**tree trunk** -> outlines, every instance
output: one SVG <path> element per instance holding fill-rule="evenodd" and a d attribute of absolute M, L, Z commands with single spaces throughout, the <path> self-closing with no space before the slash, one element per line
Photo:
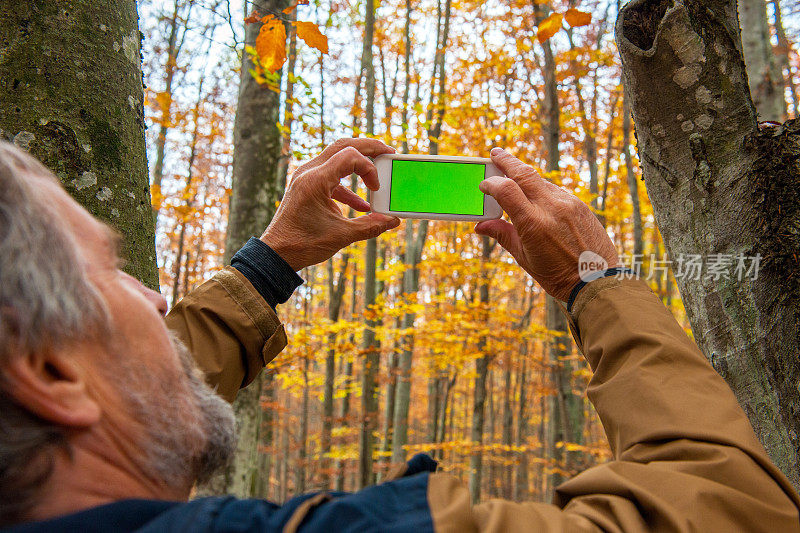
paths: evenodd
<path fill-rule="evenodd" d="M 510 361 L 507 361 L 504 376 L 503 408 L 502 415 L 502 443 L 504 447 L 502 454 L 503 459 L 502 466 L 502 492 L 501 496 L 506 499 L 512 499 L 512 476 L 513 472 L 512 463 L 512 456 L 510 449 L 513 443 L 513 410 L 512 403 L 516 400 L 514 392 L 513 381 L 513 376 Z"/>
<path fill-rule="evenodd" d="M 331 332 L 328 336 L 328 349 L 326 357 L 323 402 L 323 415 L 321 436 L 322 472 L 322 482 L 321 487 L 326 490 L 330 488 L 330 481 L 332 473 L 329 457 L 331 450 L 331 438 L 333 423 L 336 345 L 337 335 Z M 334 258 L 328 260 L 328 279 L 329 299 L 328 318 L 333 324 L 339 320 L 346 282 L 346 274 L 350 256 L 346 253 L 342 257 L 338 277 L 334 273 Z"/>
<path fill-rule="evenodd" d="M 793 115 L 797 118 L 798 110 L 798 98 L 797 89 L 794 80 L 794 75 L 790 61 L 791 49 L 791 45 L 787 37 L 783 23 L 783 19 L 780 0 L 772 0 L 775 15 L 774 24 L 776 33 L 778 40 L 778 45 L 776 51 L 778 55 L 778 64 L 785 77 L 783 78 L 790 89 L 793 107 Z"/>
<path fill-rule="evenodd" d="M 644 252 L 644 244 L 642 219 L 638 188 L 638 180 L 635 172 L 632 154 L 631 137 L 631 123 L 630 98 L 625 94 L 623 94 L 623 150 L 627 176 L 627 180 L 630 196 L 632 208 L 632 220 L 634 244 L 633 249 L 633 259 L 632 266 L 635 270 L 637 264 L 641 264 Z"/>
<path fill-rule="evenodd" d="M 190 217 L 190 213 L 193 207 L 195 195 L 191 193 L 193 181 L 194 163 L 196 157 L 199 138 L 200 117 L 200 113 L 204 97 L 202 90 L 204 82 L 202 77 L 199 82 L 198 97 L 192 113 L 193 127 L 192 138 L 190 144 L 190 150 L 186 181 L 184 188 L 184 197 L 186 200 L 186 213 L 178 213 L 180 230 L 179 231 L 178 242 L 173 271 L 173 283 L 170 307 L 174 306 L 179 299 L 180 276 L 183 265 L 182 260 L 183 260 L 186 232 Z"/>
<path fill-rule="evenodd" d="M 469 477 L 468 475 L 470 497 L 473 504 L 480 501 L 482 480 L 483 455 L 482 451 L 485 414 L 485 405 L 487 397 L 486 383 L 489 366 L 493 355 L 486 353 L 487 338 L 484 336 L 479 339 L 478 351 L 481 355 L 476 361 L 476 376 L 474 380 L 474 397 L 470 440 L 475 449 L 470 456 Z M 489 278 L 485 264 L 490 257 L 495 245 L 489 237 L 482 236 L 482 280 L 479 289 L 479 300 L 484 323 L 488 323 L 489 288 Z"/>
<path fill-rule="evenodd" d="M 275 204 L 284 192 L 276 184 L 276 171 L 281 151 L 281 136 L 277 126 L 280 95 L 275 93 L 268 86 L 258 84 L 248 71 L 254 66 L 246 52 L 243 57 L 234 134 L 234 151 L 232 192 L 225 251 L 225 263 L 252 236 L 260 235 L 275 213 Z M 251 385 L 239 392 L 234 404 L 239 434 L 236 456 L 226 471 L 198 491 L 205 494 L 231 494 L 242 498 L 249 497 L 254 486 L 253 477 L 260 475 L 257 458 L 259 442 L 263 444 L 267 435 L 258 434 L 262 424 L 261 393 L 265 386 L 263 381 L 272 379 L 272 373 L 262 372 Z M 252 8 L 260 13 L 282 10 L 289 5 L 288 0 L 256 0 Z M 261 22 L 246 25 L 245 44 L 254 46 Z"/>
<path fill-rule="evenodd" d="M 571 341 L 568 332 L 568 324 L 555 299 L 547 294 L 546 301 L 546 326 L 549 331 L 554 332 L 549 349 L 550 366 L 557 391 L 555 397 L 551 399 L 549 412 L 548 445 L 548 457 L 554 461 L 555 467 L 547 483 L 547 500 L 550 500 L 554 489 L 567 478 L 561 472 L 571 467 L 572 454 L 564 454 L 563 442 L 576 442 L 577 435 L 573 431 L 578 424 L 573 418 L 578 411 L 576 404 L 583 401 L 573 394 L 571 386 L 572 366 L 565 358 L 571 354 Z M 545 83 L 544 116 L 544 141 L 547 157 L 546 171 L 551 172 L 560 171 L 560 161 L 559 144 L 561 131 L 560 126 L 560 112 L 555 60 L 550 41 L 545 41 L 542 45 L 545 61 L 543 74 Z M 537 20 L 542 20 L 546 14 L 545 9 L 535 5 Z"/>
<path fill-rule="evenodd" d="M 303 370 L 302 374 L 304 383 L 302 397 L 301 413 L 298 454 L 298 459 L 295 471 L 295 488 L 296 494 L 302 494 L 306 491 L 308 436 L 309 400 L 309 367 L 310 365 L 309 354 L 305 354 L 303 362 Z"/>
<path fill-rule="evenodd" d="M 282 190 L 286 188 L 289 166 L 292 156 L 291 142 L 292 138 L 292 129 L 294 121 L 294 93 L 295 71 L 297 59 L 297 34 L 295 28 L 292 26 L 287 29 L 289 43 L 287 69 L 287 76 L 284 103 L 285 108 L 284 113 L 281 155 L 279 161 L 276 179 L 278 188 Z M 324 120 L 324 70 L 324 54 L 320 53 L 321 92 L 322 91 L 320 116 L 323 123 L 320 131 L 322 140 L 321 144 L 324 146 L 325 131 Z M 288 17 L 296 21 L 296 9 Z"/>
<path fill-rule="evenodd" d="M 376 381 L 380 359 L 380 343 L 377 339 L 375 329 L 379 322 L 373 318 L 367 318 L 362 345 L 364 353 L 364 366 L 362 376 L 362 420 L 359 445 L 359 463 L 358 488 L 363 488 L 374 483 L 375 479 L 373 460 L 374 450 L 374 432 L 377 426 L 378 409 L 376 394 Z M 361 74 L 366 74 L 366 118 L 368 135 L 374 135 L 374 106 L 376 82 L 373 55 L 373 46 L 375 26 L 375 0 L 366 0 L 365 11 L 365 28 L 362 51 Z M 369 308 L 375 305 L 376 299 L 377 238 L 367 240 L 365 256 L 364 313 L 369 317 L 373 310 Z"/>
<path fill-rule="evenodd" d="M 402 343 L 402 350 L 399 355 L 395 392 L 391 463 L 401 463 L 406 460 L 404 447 L 408 442 L 408 415 L 409 411 L 414 337 L 413 333 L 404 333 Z M 404 297 L 415 299 L 419 286 L 419 273 L 417 268 L 421 258 L 425 240 L 427 236 L 428 221 L 421 221 L 415 233 L 413 220 L 406 220 L 406 247 L 404 261 L 406 268 L 403 277 L 403 293 Z M 405 332 L 413 329 L 416 317 L 414 313 L 408 312 L 403 315 L 402 327 Z"/>
<path fill-rule="evenodd" d="M 428 112 L 428 121 L 431 126 L 428 132 L 430 155 L 437 155 L 445 108 L 445 55 L 449 32 L 451 8 L 451 0 L 447 0 L 444 14 L 442 14 L 441 0 L 438 2 L 437 43 L 434 65 L 434 74 L 431 80 L 431 100 Z M 393 430 L 392 463 L 402 463 L 405 459 L 404 447 L 408 442 L 408 416 L 410 396 L 413 347 L 413 333 L 405 336 L 403 350 L 399 357 Z M 406 225 L 406 249 L 404 261 L 406 268 L 403 279 L 403 291 L 405 295 L 416 295 L 419 285 L 417 266 L 420 261 L 428 230 L 428 220 L 420 221 L 415 235 L 413 221 L 409 219 Z M 416 317 L 413 313 L 405 313 L 403 320 L 403 328 L 407 330 L 412 328 Z M 437 71 L 439 83 L 438 92 L 436 88 Z"/>
<path fill-rule="evenodd" d="M 156 158 L 153 168 L 153 178 L 152 185 L 154 190 L 160 195 L 161 186 L 163 177 L 163 172 L 167 134 L 171 125 L 172 117 L 171 109 L 174 77 L 177 70 L 177 59 L 184 41 L 183 37 L 178 42 L 178 35 L 181 24 L 187 26 L 190 13 L 194 4 L 194 0 L 187 1 L 187 11 L 180 22 L 180 0 L 175 0 L 171 19 L 166 51 L 167 58 L 164 75 L 165 88 L 162 94 L 166 95 L 166 100 L 158 100 L 161 104 L 161 114 L 158 135 L 156 141 Z M 156 217 L 159 209 L 154 205 Z M 185 38 L 185 26 L 183 35 Z"/>
<path fill-rule="evenodd" d="M 73 197 L 96 217 L 108 223 L 124 235 L 121 255 L 129 261 L 125 270 L 154 290 L 159 288 L 153 223 L 145 147 L 141 59 L 137 9 L 134 0 L 73 0 L 69 2 L 40 2 L 29 0 L 17 0 L 0 4 L 0 138 L 6 138 L 29 152 L 53 171 Z"/>
<path fill-rule="evenodd" d="M 269 223 L 284 192 L 277 175 L 282 146 L 282 136 L 277 126 L 279 118 L 280 94 L 257 82 L 249 72 L 254 66 L 248 54 L 244 52 L 242 63 L 237 109 L 234 127 L 234 149 L 232 191 L 225 251 L 225 263 L 229 262 L 231 258 L 251 236 L 259 236 Z M 290 4 L 289 0 L 247 0 L 245 7 L 260 13 L 279 12 Z M 245 34 L 245 45 L 255 46 L 255 41 L 262 23 L 247 23 Z"/>
<path fill-rule="evenodd" d="M 623 8 L 616 27 L 617 42 L 622 55 L 625 80 L 630 94 L 646 185 L 669 257 L 678 260 L 677 281 L 697 344 L 733 390 L 771 458 L 798 489 L 798 440 L 800 436 L 800 364 L 796 356 L 800 348 L 800 279 L 797 275 L 797 259 L 800 255 L 800 177 L 798 171 L 800 124 L 792 120 L 781 127 L 770 125 L 758 128 L 740 47 L 735 0 L 671 2 L 635 0 Z M 700 275 L 691 275 L 679 258 L 698 253 L 706 258 L 706 270 Z M 725 264 L 719 279 L 709 271 L 710 264 Z"/>
<path fill-rule="evenodd" d="M 517 425 L 517 434 L 516 443 L 518 447 L 523 447 L 527 446 L 527 435 L 529 420 L 526 405 L 527 362 L 527 341 L 522 341 L 520 349 L 520 357 L 522 361 L 522 365 L 519 375 L 519 402 L 517 405 L 518 412 Z M 529 452 L 527 449 L 519 453 L 519 459 L 516 471 L 517 473 L 512 496 L 513 501 L 525 501 L 528 497 L 529 487 L 528 456 Z"/>
<path fill-rule="evenodd" d="M 386 387 L 384 409 L 384 420 L 382 431 L 383 438 L 381 452 L 385 457 L 384 462 L 387 467 L 391 462 L 390 456 L 392 448 L 392 438 L 395 406 L 400 344 L 403 338 L 397 338 L 394 346 L 389 355 L 389 359 L 387 371 L 388 380 Z M 398 316 L 395 329 L 399 329 L 403 326 L 401 320 Z"/>
<path fill-rule="evenodd" d="M 748 76 L 751 95 L 760 120 L 782 122 L 785 117 L 786 108 L 783 79 L 772 46 L 765 0 L 739 0 L 738 4 L 739 20 L 741 27 L 741 43 Z"/>

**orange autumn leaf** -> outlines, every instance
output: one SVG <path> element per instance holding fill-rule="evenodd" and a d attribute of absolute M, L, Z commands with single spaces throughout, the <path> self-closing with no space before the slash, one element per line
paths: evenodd
<path fill-rule="evenodd" d="M 244 19 L 244 22 L 248 24 L 257 22 L 262 18 L 259 14 L 255 9 L 249 16 Z"/>
<path fill-rule="evenodd" d="M 564 18 L 568 24 L 572 27 L 578 27 L 585 26 L 590 24 L 593 16 L 589 13 L 583 12 L 573 8 L 574 9 L 570 9 L 565 13 Z"/>
<path fill-rule="evenodd" d="M 292 13 L 299 5 L 307 5 L 309 4 L 309 0 L 298 0 L 298 1 L 294 3 L 290 6 L 283 10 L 282 13 L 287 14 L 287 15 Z"/>
<path fill-rule="evenodd" d="M 294 22 L 298 37 L 303 40 L 306 44 L 318 50 L 324 54 L 328 54 L 328 40 L 326 36 L 322 34 L 316 24 L 312 22 Z"/>
<path fill-rule="evenodd" d="M 283 22 L 270 14 L 262 19 L 264 23 L 256 39 L 256 50 L 263 69 L 274 72 L 282 68 L 287 59 L 286 50 L 286 34 Z"/>
<path fill-rule="evenodd" d="M 554 13 L 541 22 L 538 27 L 537 38 L 540 43 L 543 43 L 548 40 L 558 32 L 561 28 L 563 19 L 563 15 L 558 13 Z"/>

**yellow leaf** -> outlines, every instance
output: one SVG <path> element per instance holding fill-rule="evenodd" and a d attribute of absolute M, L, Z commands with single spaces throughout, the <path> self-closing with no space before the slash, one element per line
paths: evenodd
<path fill-rule="evenodd" d="M 576 9 L 572 8 L 565 13 L 564 18 L 568 24 L 572 27 L 578 27 L 585 26 L 590 24 L 593 16 L 589 13 L 583 12 Z"/>
<path fill-rule="evenodd" d="M 308 45 L 318 50 L 324 54 L 328 54 L 328 40 L 326 36 L 322 34 L 316 24 L 312 22 L 305 22 L 299 21 L 293 23 L 297 31 L 297 36 L 303 40 Z"/>
<path fill-rule="evenodd" d="M 553 13 L 538 25 L 537 38 L 541 44 L 548 40 L 560 30 L 562 25 L 563 15 L 558 13 Z"/>
<path fill-rule="evenodd" d="M 270 72 L 275 72 L 282 68 L 287 59 L 286 52 L 286 35 L 285 28 L 282 22 L 270 14 L 262 19 L 264 23 L 256 39 L 256 49 L 260 61 L 263 67 Z"/>

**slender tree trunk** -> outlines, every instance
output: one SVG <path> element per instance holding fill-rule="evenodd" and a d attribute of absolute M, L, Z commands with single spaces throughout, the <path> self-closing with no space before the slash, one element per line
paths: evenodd
<path fill-rule="evenodd" d="M 741 40 L 752 98 L 758 114 L 761 120 L 783 122 L 786 110 L 783 79 L 772 48 L 765 0 L 738 0 L 739 19 L 741 27 Z"/>
<path fill-rule="evenodd" d="M 194 163 L 196 157 L 199 134 L 200 112 L 204 96 L 203 93 L 203 84 L 204 80 L 201 77 L 198 90 L 198 98 L 192 113 L 193 125 L 192 139 L 190 143 L 190 153 L 188 163 L 188 169 L 185 187 L 184 188 L 184 198 L 186 198 L 186 210 L 191 212 L 194 202 L 194 195 L 191 194 L 191 190 L 193 181 Z M 186 233 L 190 213 L 179 214 L 180 220 L 179 222 L 180 228 L 173 272 L 173 284 L 171 298 L 171 306 L 175 305 L 179 298 L 179 292 L 180 278 Z"/>
<path fill-rule="evenodd" d="M 780 0 L 772 0 L 775 15 L 774 24 L 776 33 L 778 40 L 778 45 L 776 52 L 778 55 L 778 65 L 784 75 L 785 84 L 789 85 L 793 107 L 793 116 L 797 117 L 798 113 L 798 98 L 797 89 L 794 80 L 794 75 L 790 60 L 791 51 L 791 45 L 787 37 L 784 26 Z"/>
<path fill-rule="evenodd" d="M 301 410 L 300 429 L 298 440 L 299 444 L 298 453 L 298 460 L 295 471 L 295 490 L 297 494 L 303 494 L 306 490 L 306 484 L 308 464 L 307 458 L 308 452 L 308 429 L 309 407 L 309 371 L 310 361 L 307 353 L 303 361 L 303 370 L 302 372 L 304 385 L 303 389 Z"/>
<path fill-rule="evenodd" d="M 493 355 L 486 352 L 487 337 L 479 338 L 478 351 L 481 355 L 476 360 L 476 376 L 474 382 L 474 397 L 470 440 L 475 449 L 470 456 L 469 475 L 469 490 L 472 503 L 476 503 L 480 500 L 483 468 L 483 454 L 480 448 L 482 447 L 485 416 L 485 405 L 487 397 L 486 383 L 489 365 Z M 485 264 L 490 257 L 495 245 L 489 237 L 482 236 L 482 280 L 479 290 L 479 301 L 484 322 L 488 324 L 488 307 L 490 299 L 489 280 Z"/>
<path fill-rule="evenodd" d="M 374 484 L 375 478 L 373 461 L 374 449 L 374 438 L 373 433 L 377 425 L 378 410 L 376 394 L 376 381 L 380 359 L 380 345 L 375 332 L 378 322 L 375 318 L 368 318 L 362 341 L 362 348 L 364 352 L 364 366 L 362 376 L 362 420 L 359 447 L 359 464 L 358 487 L 362 488 Z M 366 0 L 365 11 L 365 28 L 362 53 L 361 70 L 362 75 L 366 75 L 366 109 L 367 135 L 374 135 L 374 106 L 376 82 L 373 55 L 373 47 L 375 24 L 375 0 Z M 365 257 L 364 312 L 369 316 L 376 301 L 377 238 L 367 240 Z"/>
<path fill-rule="evenodd" d="M 434 65 L 434 75 L 431 81 L 431 103 L 428 113 L 428 122 L 432 125 L 427 134 L 430 142 L 429 153 L 433 155 L 438 154 L 439 141 L 445 110 L 445 57 L 449 31 L 451 8 L 451 0 L 446 0 L 446 6 L 442 17 L 441 0 L 439 4 L 439 18 L 437 22 L 437 44 Z M 398 366 L 398 379 L 396 391 L 392 453 L 392 463 L 402 463 L 405 459 L 405 446 L 408 442 L 408 417 L 411 383 L 411 373 L 413 350 L 413 333 L 405 336 L 403 351 L 400 355 Z M 408 219 L 406 227 L 406 242 L 405 263 L 406 269 L 403 280 L 403 295 L 415 297 L 419 284 L 417 267 L 420 261 L 428 230 L 428 220 L 420 221 L 415 235 L 413 221 Z M 412 329 L 416 316 L 412 313 L 406 313 L 403 320 L 403 328 L 407 330 Z M 438 72 L 439 85 L 438 91 L 434 90 Z"/>
<path fill-rule="evenodd" d="M 231 258 L 251 236 L 260 235 L 274 215 L 276 203 L 282 196 L 283 190 L 277 178 L 277 169 L 280 161 L 282 137 L 277 125 L 279 119 L 280 95 L 269 87 L 258 83 L 249 72 L 254 66 L 247 53 L 243 54 L 237 112 L 234 127 L 234 146 L 232 191 L 225 251 L 225 263 L 229 262 Z M 247 0 L 245 7 L 248 12 L 254 10 L 260 13 L 279 12 L 289 5 L 289 0 Z M 255 41 L 262 23 L 248 23 L 245 32 L 245 45 L 255 46 Z"/>
<path fill-rule="evenodd" d="M 328 336 L 328 349 L 326 357 L 323 402 L 323 413 L 321 437 L 322 471 L 322 489 L 329 489 L 332 470 L 328 456 L 331 451 L 331 436 L 333 424 L 336 345 L 337 335 L 331 332 Z M 329 298 L 328 319 L 333 323 L 338 322 L 346 284 L 346 276 L 349 259 L 349 255 L 345 253 L 342 257 L 339 273 L 335 275 L 333 257 L 327 261 Z"/>
<path fill-rule="evenodd" d="M 798 489 L 799 485 L 800 393 L 800 363 L 795 355 L 800 351 L 800 279 L 796 274 L 800 251 L 800 185 L 796 145 L 800 137 L 800 124 L 791 120 L 781 127 L 758 124 L 742 56 L 734 0 L 688 1 L 668 5 L 654 0 L 634 0 L 623 9 L 615 29 L 637 131 L 639 153 L 649 197 L 669 256 L 677 262 L 676 279 L 698 346 L 731 387 L 771 458 Z M 689 274 L 679 258 L 693 253 L 705 257 L 706 269 L 699 275 Z M 709 264 L 722 265 L 723 276 L 709 275 Z M 674 42 L 684 43 L 680 55 L 672 48 Z M 676 121 L 675 108 L 680 109 L 681 119 Z"/>
<path fill-rule="evenodd" d="M 281 136 L 276 124 L 278 119 L 279 95 L 266 86 L 259 85 L 249 72 L 253 65 L 246 52 L 243 58 L 234 135 L 233 183 L 225 253 L 225 263 L 252 236 L 260 236 L 274 214 L 276 204 L 283 192 L 276 184 L 276 169 L 280 155 Z M 260 404 L 262 390 L 273 385 L 263 383 L 274 378 L 271 373 L 263 372 L 251 385 L 239 392 L 234 404 L 239 431 L 237 451 L 232 463 L 225 471 L 199 490 L 200 494 L 231 494 L 242 498 L 250 496 L 255 484 L 253 478 L 260 475 L 257 458 L 259 443 L 264 444 L 269 435 L 260 434 L 263 413 Z M 289 4 L 288 0 L 256 0 L 251 7 L 260 13 L 283 10 Z M 246 25 L 245 44 L 254 46 L 261 22 Z"/>
<path fill-rule="evenodd" d="M 571 384 L 572 367 L 564 358 L 571 354 L 571 341 L 568 332 L 568 324 L 555 299 L 547 294 L 546 303 L 546 328 L 554 334 L 550 343 L 549 358 L 557 393 L 551 400 L 548 422 L 548 458 L 553 459 L 555 467 L 547 482 L 547 499 L 550 500 L 555 487 L 565 479 L 561 472 L 569 468 L 570 455 L 565 457 L 563 443 L 571 441 L 572 433 L 571 428 L 566 426 L 572 421 L 565 413 L 574 411 L 573 405 L 577 400 L 572 393 Z M 547 157 L 546 171 L 551 172 L 560 171 L 559 141 L 560 137 L 560 113 L 555 60 L 550 41 L 542 43 L 545 61 L 544 67 L 545 95 L 543 114 L 545 118 L 544 141 Z M 534 5 L 537 21 L 543 20 L 546 15 L 546 9 L 539 5 Z"/>
<path fill-rule="evenodd" d="M 281 450 L 280 459 L 281 463 L 280 478 L 280 487 L 278 500 L 281 504 L 287 500 L 288 489 L 289 455 L 289 428 L 288 419 L 289 413 L 287 409 L 283 417 L 283 423 L 281 437 Z"/>
<path fill-rule="evenodd" d="M 141 43 L 136 5 L 133 0 L 75 0 L 69 3 L 19 0 L 0 5 L 0 41 L 3 47 L 0 71 L 0 138 L 11 140 L 40 160 L 58 176 L 68 193 L 95 216 L 111 225 L 123 234 L 122 254 L 129 262 L 125 270 L 153 289 L 158 289 L 154 229 L 145 151 L 142 79 L 140 47 Z"/>
<path fill-rule="evenodd" d="M 644 251 L 643 227 L 638 188 L 638 180 L 635 172 L 632 154 L 631 137 L 631 114 L 629 97 L 623 94 L 623 144 L 624 158 L 627 175 L 627 181 L 630 194 L 632 209 L 632 220 L 634 244 L 633 249 L 633 262 L 634 266 L 642 260 Z"/>
<path fill-rule="evenodd" d="M 502 497 L 508 499 L 512 499 L 512 480 L 513 474 L 512 459 L 513 455 L 509 448 L 513 445 L 513 411 L 512 402 L 516 400 L 514 392 L 513 377 L 510 361 L 507 361 L 504 373 L 503 408 L 502 413 L 502 434 L 501 441 L 504 447 L 502 454 L 503 461 L 502 476 Z"/>
<path fill-rule="evenodd" d="M 153 190 L 160 194 L 163 173 L 167 135 L 172 121 L 171 106 L 172 102 L 174 77 L 177 70 L 177 61 L 184 39 L 178 40 L 178 34 L 181 25 L 188 25 L 189 16 L 195 0 L 188 0 L 187 5 L 187 10 L 181 22 L 179 15 L 180 1 L 175 0 L 171 20 L 166 52 L 167 58 L 164 77 L 165 87 L 163 93 L 166 98 L 161 100 L 161 113 L 158 136 L 156 140 L 156 158 L 153 168 L 153 179 L 152 184 Z M 159 210 L 154 206 L 157 216 Z"/>
<path fill-rule="evenodd" d="M 277 173 L 277 187 L 284 191 L 287 183 L 289 165 L 292 158 L 292 151 L 291 144 L 294 119 L 294 92 L 295 72 L 297 57 L 297 37 L 295 28 L 291 26 L 287 29 L 289 44 L 287 67 L 287 76 L 284 103 L 284 114 L 281 153 Z M 320 60 L 321 76 L 323 76 L 324 54 L 320 54 Z M 322 109 L 321 116 L 324 121 L 324 92 L 323 92 L 321 107 Z M 321 129 L 322 142 L 323 146 L 325 130 L 324 123 Z M 296 9 L 289 16 L 292 20 L 296 20 Z M 321 82 L 321 90 L 324 91 L 324 79 Z"/>
<path fill-rule="evenodd" d="M 517 405 L 518 412 L 517 417 L 517 430 L 516 445 L 519 447 L 527 447 L 527 434 L 529 422 L 526 406 L 527 360 L 527 341 L 523 341 L 520 348 L 520 357 L 522 362 L 519 377 L 519 401 Z M 529 488 L 529 469 L 528 457 L 529 451 L 526 449 L 518 454 L 518 462 L 516 472 L 516 481 L 514 485 L 512 497 L 513 501 L 523 501 L 528 498 Z"/>
<path fill-rule="evenodd" d="M 386 386 L 384 410 L 384 422 L 382 430 L 383 439 L 382 444 L 381 451 L 384 456 L 391 454 L 392 446 L 392 439 L 396 394 L 399 355 L 402 339 L 399 335 L 395 342 L 394 348 L 390 351 L 387 371 L 388 379 Z M 396 329 L 399 330 L 402 326 L 402 319 L 398 317 L 396 324 Z M 391 457 L 386 457 L 384 461 L 386 468 L 391 462 Z"/>

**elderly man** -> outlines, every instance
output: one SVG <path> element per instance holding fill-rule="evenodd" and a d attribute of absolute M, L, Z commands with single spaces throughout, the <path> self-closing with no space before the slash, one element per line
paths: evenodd
<path fill-rule="evenodd" d="M 558 488 L 554 505 L 496 500 L 471 507 L 466 489 L 452 476 L 434 473 L 434 462 L 419 456 L 397 478 L 360 492 L 300 495 L 280 507 L 269 502 L 221 497 L 187 501 L 192 485 L 226 463 L 234 448 L 233 417 L 228 403 L 287 343 L 274 307 L 287 299 L 300 282 L 294 271 L 330 258 L 340 248 L 398 226 L 398 219 L 372 214 L 350 220 L 342 216 L 334 199 L 365 212 L 370 207 L 338 182 L 355 171 L 372 190 L 378 186 L 375 167 L 368 158 L 392 150 L 375 140 L 349 140 L 334 144 L 296 173 L 275 218 L 260 239 L 252 239 L 221 272 L 183 300 L 167 317 L 165 300 L 119 270 L 115 234 L 74 202 L 45 168 L 9 144 L 0 144 L 0 526 L 15 531 L 340 531 L 800 531 L 797 494 L 764 453 L 730 390 L 643 281 L 606 277 L 583 286 L 578 275 L 578 255 L 589 249 L 613 266 L 618 264 L 615 248 L 589 209 L 574 197 L 538 177 L 533 170 L 502 150 L 492 151 L 493 162 L 509 177 L 484 180 L 480 189 L 496 198 L 512 221 L 482 222 L 475 231 L 495 237 L 552 296 L 570 302 L 567 311 L 574 337 L 594 372 L 588 393 L 602 419 L 615 459 L 582 473 Z"/>

